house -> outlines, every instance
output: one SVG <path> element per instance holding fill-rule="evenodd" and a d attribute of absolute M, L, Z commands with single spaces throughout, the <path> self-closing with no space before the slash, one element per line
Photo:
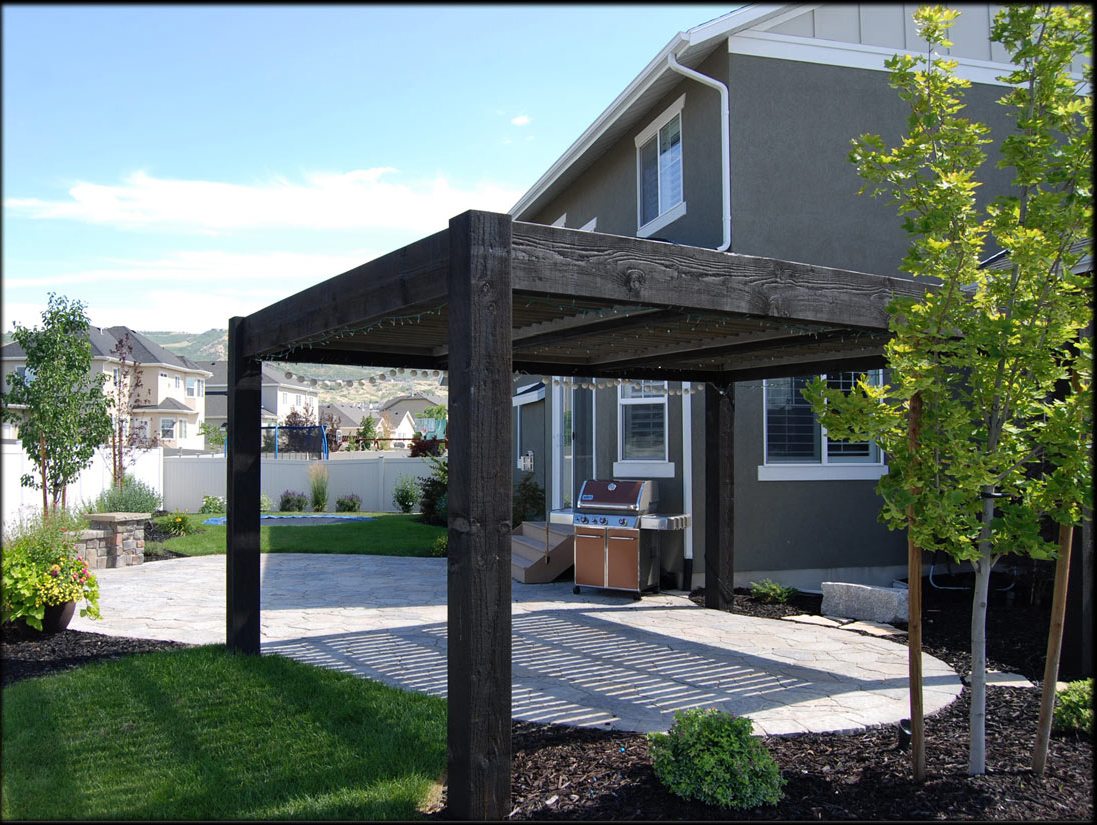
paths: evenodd
<path fill-rule="evenodd" d="M 897 277 L 910 240 L 891 204 L 856 195 L 862 182 L 848 159 L 851 139 L 870 131 L 894 142 L 905 127 L 908 108 L 889 85 L 884 61 L 893 54 L 925 52 L 914 30 L 910 5 L 868 3 L 835 5 L 749 4 L 676 35 L 509 211 L 515 220 L 654 240 Z M 811 376 L 737 382 L 734 386 L 734 538 L 737 587 L 764 578 L 813 591 L 826 579 L 885 585 L 906 574 L 906 536 L 889 531 L 876 520 L 881 505 L 874 486 L 888 464 L 875 445 L 830 442 L 798 391 Z M 545 486 L 551 508 L 571 506 L 584 478 L 640 478 L 656 480 L 659 511 L 692 513 L 694 523 L 665 548 L 661 565 L 686 589 L 705 584 L 705 419 L 696 384 L 600 380 L 594 367 L 589 378 L 525 377 L 515 381 L 513 424 L 515 481 L 529 471 Z M 995 78 L 1010 69 L 1004 49 L 989 39 L 995 4 L 964 4 L 951 36 L 959 73 L 971 80 L 965 113 L 1002 134 L 1009 125 L 997 100 L 1005 89 Z M 1006 191 L 1011 173 L 997 168 L 992 150 L 979 196 L 985 201 Z M 847 386 L 856 376 L 839 372 L 826 378 Z"/>
<path fill-rule="evenodd" d="M 417 393 L 397 396 L 387 400 L 377 406 L 380 413 L 388 412 L 393 414 L 395 420 L 401 420 L 405 412 L 410 413 L 413 423 L 413 427 L 422 432 L 419 422 L 427 408 L 438 406 L 445 406 L 446 402 L 445 398 L 441 398 L 431 395 Z"/>
<path fill-rule="evenodd" d="M 261 421 L 264 427 L 283 423 L 291 411 L 306 414 L 311 423 L 319 423 L 319 394 L 316 387 L 287 378 L 284 371 L 273 363 L 263 363 L 261 395 L 262 401 Z M 217 426 L 224 426 L 227 421 L 227 399 L 225 395 L 227 384 L 227 361 L 203 362 L 203 366 L 212 373 L 206 385 L 208 395 L 206 417 L 209 422 Z"/>
<path fill-rule="evenodd" d="M 358 432 L 366 418 L 372 414 L 376 422 L 378 416 L 375 410 L 369 407 L 345 404 L 331 403 L 322 403 L 319 409 L 319 420 L 326 424 L 334 424 L 339 436 L 339 445 L 345 444 L 354 435 Z"/>
<path fill-rule="evenodd" d="M 206 383 L 211 375 L 210 371 L 182 356 L 174 354 L 140 333 L 122 325 L 108 328 L 90 327 L 88 333 L 92 351 L 92 375 L 106 374 L 104 392 L 113 395 L 119 382 L 125 381 L 129 369 L 122 369 L 120 344 L 127 338 L 132 350 L 124 355 L 141 381 L 133 400 L 130 426 L 144 431 L 163 446 L 193 450 L 202 450 L 205 441 L 200 429 L 206 418 Z M 0 349 L 0 361 L 5 376 L 3 386 L 7 387 L 7 374 L 26 370 L 26 354 L 14 340 Z M 4 439 L 17 438 L 17 427 L 5 424 Z"/>
<path fill-rule="evenodd" d="M 409 410 L 396 408 L 379 411 L 377 433 L 384 449 L 403 449 L 413 438 L 417 431 L 414 418 Z"/>

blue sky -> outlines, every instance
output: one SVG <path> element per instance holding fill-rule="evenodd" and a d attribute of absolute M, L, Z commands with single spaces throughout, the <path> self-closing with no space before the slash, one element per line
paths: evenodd
<path fill-rule="evenodd" d="M 216 327 L 445 226 L 449 217 L 470 208 L 507 211 L 676 33 L 724 14 L 735 5 L 372 6 L 3 6 L 3 330 L 39 324 L 48 291 L 84 301 L 94 325 L 197 332 Z"/>

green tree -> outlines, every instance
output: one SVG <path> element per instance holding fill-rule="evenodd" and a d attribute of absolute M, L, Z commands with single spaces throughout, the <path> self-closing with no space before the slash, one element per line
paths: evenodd
<path fill-rule="evenodd" d="M 150 434 L 147 421 L 141 422 L 144 426 L 137 426 L 133 414 L 140 400 L 140 391 L 143 385 L 141 373 L 141 363 L 134 358 L 134 348 L 131 333 L 127 330 L 111 350 L 111 354 L 120 361 L 117 370 L 118 379 L 112 385 L 111 402 L 113 409 L 113 425 L 109 443 L 113 484 L 120 491 L 124 485 L 126 470 L 136 462 L 138 452 L 158 447 L 159 439 L 155 434 Z"/>
<path fill-rule="evenodd" d="M 1007 552 L 1053 559 L 1058 547 L 1046 537 L 1050 526 L 1078 524 L 1092 499 L 1092 349 L 1084 330 L 1090 322 L 1091 274 L 1077 271 L 1083 245 L 1092 244 L 1092 121 L 1090 97 L 1081 97 L 1067 73 L 1077 53 L 1091 54 L 1091 10 L 1085 6 L 1014 6 L 1005 7 L 996 19 L 991 36 L 1010 52 L 1015 69 L 1003 79 L 1010 84 L 999 102 L 1010 110 L 1016 128 L 1000 141 L 1001 167 L 1014 169 L 1013 192 L 980 209 L 975 201 L 989 128 L 961 116 L 963 90 L 971 84 L 955 75 L 956 61 L 932 55 L 951 45 L 946 33 L 959 12 L 940 7 L 920 8 L 914 18 L 931 51 L 927 57 L 897 56 L 887 61 L 892 84 L 911 107 L 907 134 L 890 150 L 878 135 L 854 139 L 851 159 L 868 182 L 861 188 L 894 200 L 913 241 L 901 268 L 933 284 L 922 299 L 896 299 L 889 309 L 892 337 L 885 350 L 890 373 L 889 385 L 875 389 L 862 379 L 848 396 L 816 379 L 804 393 L 832 439 L 875 439 L 889 456 L 890 470 L 877 487 L 884 501 L 882 518 L 892 529 L 907 528 L 917 548 L 943 551 L 974 566 L 969 774 L 985 773 L 985 620 L 991 568 Z M 1004 266 L 980 266 L 989 239 L 1007 254 Z M 917 438 L 908 440 L 913 409 L 921 408 Z"/>
<path fill-rule="evenodd" d="M 25 374 L 11 373 L 7 378 L 9 388 L 3 400 L 3 420 L 18 424 L 20 441 L 26 453 L 38 465 L 38 475 L 28 474 L 20 478 L 23 486 L 42 490 L 44 517 L 66 503 L 65 490 L 90 463 L 96 449 L 107 442 L 112 432 L 109 400 L 102 391 L 105 375 L 91 376 L 91 348 L 88 334 L 89 324 L 83 303 L 50 293 L 47 308 L 42 315 L 43 327 L 29 329 L 17 324 L 12 336 L 26 354 Z M 12 409 L 17 404 L 25 409 Z"/>
<path fill-rule="evenodd" d="M 207 421 L 200 426 L 199 431 L 204 437 L 207 449 L 218 449 L 222 448 L 226 440 L 226 430 L 217 425 Z"/>
<path fill-rule="evenodd" d="M 349 449 L 356 450 L 371 450 L 375 440 L 378 436 L 377 431 L 377 420 L 371 416 L 366 416 L 361 422 L 357 431 L 348 438 Z"/>

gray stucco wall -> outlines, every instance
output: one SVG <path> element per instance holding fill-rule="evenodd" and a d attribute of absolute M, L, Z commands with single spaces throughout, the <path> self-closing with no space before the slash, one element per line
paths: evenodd
<path fill-rule="evenodd" d="M 867 132 L 879 134 L 892 146 L 905 129 L 909 107 L 888 84 L 888 73 L 738 55 L 731 55 L 729 77 L 733 240 L 731 249 L 736 252 L 887 275 L 901 275 L 899 268 L 910 242 L 891 201 L 856 194 L 863 182 L 848 159 L 852 139 Z M 991 125 L 992 134 L 1002 135 L 1008 126 L 1003 107 L 995 103 L 1005 88 L 974 85 L 967 91 L 965 115 Z M 996 169 L 997 151 L 987 159 L 981 173 L 981 200 L 1004 193 L 1009 186 L 1010 172 Z"/>

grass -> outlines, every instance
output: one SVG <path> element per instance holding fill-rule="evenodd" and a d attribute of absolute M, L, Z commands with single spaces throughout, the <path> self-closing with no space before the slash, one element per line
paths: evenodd
<path fill-rule="evenodd" d="M 219 645 L 146 654 L 91 664 L 67 673 L 21 681 L 3 690 L 2 819 L 52 820 L 238 820 L 299 819 L 404 820 L 416 818 L 446 766 L 446 701 L 401 691 L 384 685 L 278 656 L 244 656 L 229 653 Z"/>
<path fill-rule="evenodd" d="M 416 514 L 368 513 L 373 521 L 350 521 L 340 524 L 306 526 L 260 525 L 260 552 L 325 553 L 428 557 L 434 555 L 431 548 L 435 540 L 446 532 L 446 528 L 422 523 Z M 152 549 L 158 547 L 191 557 L 226 553 L 226 526 L 200 524 L 208 515 L 194 515 L 194 519 L 202 526 L 200 532 L 167 540 L 162 543 L 149 543 Z"/>

